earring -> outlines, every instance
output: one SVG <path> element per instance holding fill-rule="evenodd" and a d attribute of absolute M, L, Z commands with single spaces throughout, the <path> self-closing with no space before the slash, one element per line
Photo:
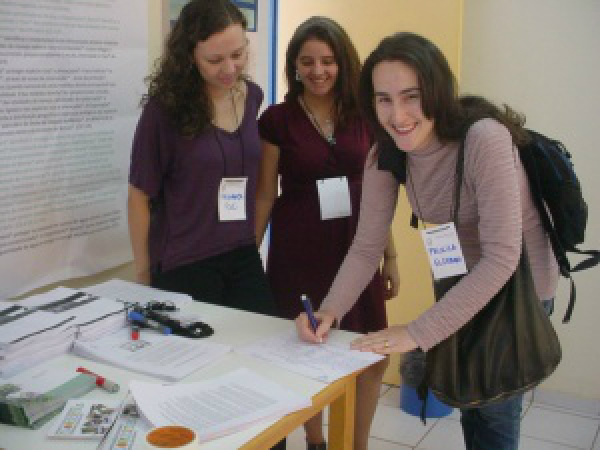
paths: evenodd
<path fill-rule="evenodd" d="M 295 77 L 296 81 L 301 81 L 301 79 L 300 75 L 296 69 Z"/>

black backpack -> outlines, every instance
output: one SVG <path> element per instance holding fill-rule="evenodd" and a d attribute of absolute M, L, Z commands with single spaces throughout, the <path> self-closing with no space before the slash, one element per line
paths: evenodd
<path fill-rule="evenodd" d="M 597 265 L 600 259 L 600 252 L 596 250 L 580 250 L 575 247 L 583 242 L 587 222 L 588 208 L 583 196 L 580 183 L 576 175 L 570 154 L 561 143 L 532 130 L 527 130 L 532 140 L 528 144 L 519 148 L 519 154 L 528 178 L 534 201 L 540 215 L 543 226 L 549 237 L 562 276 L 570 279 L 571 291 L 568 307 L 562 322 L 566 323 L 570 320 L 576 297 L 576 288 L 570 273 L 586 269 Z M 572 268 L 567 256 L 567 252 L 572 252 L 590 256 Z"/>

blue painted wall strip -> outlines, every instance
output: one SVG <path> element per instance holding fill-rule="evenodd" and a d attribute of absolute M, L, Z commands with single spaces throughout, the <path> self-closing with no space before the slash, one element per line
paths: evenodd
<path fill-rule="evenodd" d="M 269 87 L 268 100 L 270 104 L 276 103 L 277 81 L 277 53 L 278 31 L 278 0 L 270 0 L 271 4 L 270 11 L 271 12 L 270 19 L 269 46 L 270 51 L 269 58 Z"/>

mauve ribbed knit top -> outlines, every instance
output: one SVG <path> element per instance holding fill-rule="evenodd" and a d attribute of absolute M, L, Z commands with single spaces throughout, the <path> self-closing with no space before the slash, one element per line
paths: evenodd
<path fill-rule="evenodd" d="M 537 293 L 541 299 L 549 299 L 555 296 L 559 271 L 550 243 L 543 229 L 527 183 L 526 175 L 508 130 L 494 119 L 484 119 L 475 123 L 468 131 L 465 142 L 465 162 L 457 229 L 469 273 L 439 301 L 408 325 L 408 331 L 421 349 L 426 351 L 455 332 L 478 312 L 506 282 L 518 264 L 523 236 L 529 258 Z M 371 278 L 383 254 L 396 205 L 399 185 L 391 172 L 378 169 L 374 147 L 365 165 L 359 224 L 352 246 L 321 308 L 331 311 L 339 318 L 347 312 Z M 444 144 L 434 138 L 422 151 L 408 153 L 407 161 L 410 177 L 406 184 L 409 201 L 414 211 L 428 223 L 442 224 L 451 220 L 457 151 L 459 144 L 455 142 Z M 398 258 L 410 256 L 398 254 Z M 400 283 L 410 283 L 409 279 Z"/>

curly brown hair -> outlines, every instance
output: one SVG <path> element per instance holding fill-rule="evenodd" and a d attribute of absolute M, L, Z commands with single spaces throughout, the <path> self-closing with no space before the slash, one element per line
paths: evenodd
<path fill-rule="evenodd" d="M 337 124 L 344 124 L 349 118 L 358 114 L 358 82 L 360 71 L 360 60 L 357 52 L 345 30 L 336 22 L 326 17 L 315 16 L 308 19 L 297 27 L 287 47 L 285 62 L 285 74 L 288 87 L 286 99 L 295 99 L 302 94 L 303 88 L 302 82 L 296 79 L 296 60 L 302 47 L 307 40 L 314 39 L 325 43 L 331 48 L 338 66 L 338 75 L 334 88 L 335 94 L 334 105 Z"/>
<path fill-rule="evenodd" d="M 155 71 L 145 80 L 148 84 L 148 93 L 142 97 L 142 105 L 152 98 L 157 100 L 180 132 L 185 136 L 191 137 L 202 133 L 210 123 L 213 117 L 213 106 L 207 91 L 205 82 L 200 75 L 194 62 L 194 51 L 198 42 L 205 41 L 214 34 L 221 32 L 233 24 L 240 24 L 245 31 L 247 24 L 246 18 L 236 6 L 228 0 L 191 0 L 183 8 L 167 38 L 164 52 Z"/>

